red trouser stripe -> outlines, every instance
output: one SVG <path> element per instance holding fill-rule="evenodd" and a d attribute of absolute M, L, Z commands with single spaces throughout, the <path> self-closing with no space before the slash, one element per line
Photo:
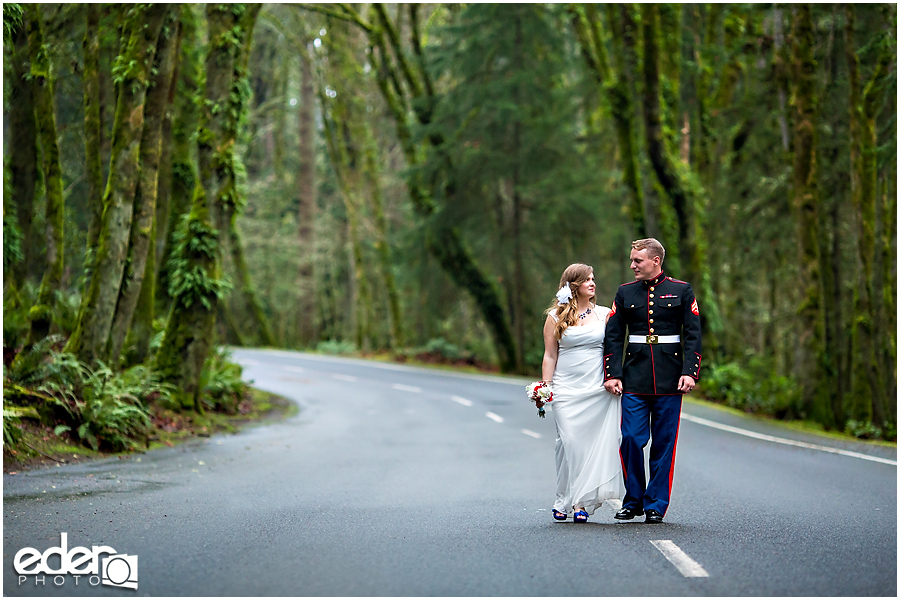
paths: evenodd
<path fill-rule="evenodd" d="M 678 424 L 676 430 L 676 434 L 674 442 L 672 449 L 672 455 L 670 467 L 668 486 L 668 495 L 669 503 L 671 500 L 671 493 L 673 481 L 674 471 L 674 467 L 677 444 L 678 435 L 680 431 L 681 412 L 679 409 L 679 417 Z"/>

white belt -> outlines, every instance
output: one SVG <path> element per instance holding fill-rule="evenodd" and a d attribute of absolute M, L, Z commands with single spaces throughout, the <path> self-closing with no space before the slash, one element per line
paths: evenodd
<path fill-rule="evenodd" d="M 628 340 L 629 344 L 658 344 L 681 343 L 681 335 L 629 335 Z"/>

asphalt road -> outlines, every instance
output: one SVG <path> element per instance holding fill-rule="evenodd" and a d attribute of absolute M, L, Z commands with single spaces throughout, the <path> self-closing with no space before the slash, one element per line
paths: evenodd
<path fill-rule="evenodd" d="M 525 380 L 474 376 L 277 351 L 235 350 L 234 355 L 257 387 L 287 396 L 301 405 L 299 415 L 280 422 L 139 455 L 3 476 L 3 595 L 131 595 L 450 596 L 897 596 L 897 451 L 794 435 L 757 421 L 686 403 L 680 432 L 672 503 L 663 525 L 613 521 L 614 506 L 603 506 L 587 524 L 553 523 L 549 510 L 554 496 L 553 418 L 541 420 L 524 397 Z M 27 546 L 41 552 L 60 545 L 60 532 L 67 532 L 68 547 L 102 545 L 138 558 L 138 591 L 67 576 L 19 579 L 12 566 L 14 554 Z M 749 434 L 794 439 L 876 459 L 791 445 Z M 125 581 L 122 570 L 109 571 L 111 581 Z"/>

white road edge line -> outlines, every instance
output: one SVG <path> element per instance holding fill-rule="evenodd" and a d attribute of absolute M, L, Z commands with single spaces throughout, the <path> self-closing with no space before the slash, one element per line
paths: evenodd
<path fill-rule="evenodd" d="M 307 370 L 301 367 L 291 366 L 284 366 L 283 369 L 289 371 L 297 373 L 305 373 L 306 371 Z"/>
<path fill-rule="evenodd" d="M 505 420 L 502 417 L 490 411 L 486 413 L 487 417 L 497 422 L 497 423 L 501 423 Z"/>
<path fill-rule="evenodd" d="M 336 374 L 332 374 L 332 377 L 335 379 L 348 382 L 355 382 L 358 380 L 357 377 L 350 375 Z"/>
<path fill-rule="evenodd" d="M 522 429 L 521 432 L 526 435 L 534 438 L 537 439 L 541 438 L 540 434 L 530 430 L 526 429 Z"/>
<path fill-rule="evenodd" d="M 767 435 L 719 423 L 684 413 L 682 413 L 682 418 L 698 424 L 761 440 L 841 455 L 895 466 L 899 465 L 897 461 L 846 450 L 839 449 Z"/>
<path fill-rule="evenodd" d="M 473 404 L 473 402 L 467 399 L 463 398 L 459 396 L 452 396 L 452 400 L 464 406 L 471 407 Z"/>
<path fill-rule="evenodd" d="M 383 363 L 372 360 L 317 355 L 300 352 L 274 349 L 244 348 L 232 346 L 224 346 L 231 350 L 243 350 L 278 355 L 293 358 L 326 362 L 337 362 L 387 370 L 400 371 L 484 381 L 495 383 L 519 386 L 526 386 L 530 381 L 520 377 L 497 375 L 480 375 L 468 373 L 457 373 L 429 368 Z M 241 358 L 239 362 L 245 362 L 252 359 Z"/>
<path fill-rule="evenodd" d="M 416 393 L 421 393 L 422 391 L 421 387 L 402 385 L 404 384 L 393 384 L 391 388 L 399 390 Z"/>
<path fill-rule="evenodd" d="M 691 558 L 678 547 L 675 543 L 670 540 L 651 540 L 651 544 L 659 550 L 663 555 L 670 562 L 686 577 L 709 577 L 708 572 L 698 563 Z"/>

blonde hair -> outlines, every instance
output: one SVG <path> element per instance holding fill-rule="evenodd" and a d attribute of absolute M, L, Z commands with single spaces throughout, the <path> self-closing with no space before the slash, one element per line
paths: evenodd
<path fill-rule="evenodd" d="M 572 298 L 569 302 L 561 306 L 555 297 L 553 301 L 544 314 L 554 314 L 557 319 L 555 334 L 557 340 L 561 339 L 566 329 L 575 324 L 579 311 L 577 300 L 577 290 L 593 273 L 593 269 L 590 265 L 575 263 L 567 267 L 561 277 L 558 290 L 568 283 Z M 593 295 L 588 301 L 594 301 Z"/>
<path fill-rule="evenodd" d="M 639 251 L 647 248 L 649 257 L 660 257 L 660 264 L 664 261 L 665 255 L 665 250 L 661 243 L 656 238 L 647 238 L 634 241 L 631 243 L 632 248 Z"/>

